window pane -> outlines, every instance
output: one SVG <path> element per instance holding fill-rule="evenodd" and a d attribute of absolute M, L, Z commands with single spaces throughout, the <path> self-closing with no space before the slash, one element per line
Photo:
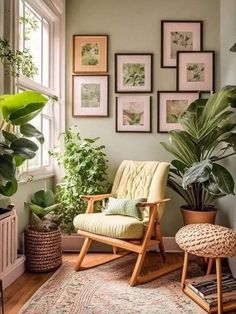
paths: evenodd
<path fill-rule="evenodd" d="M 41 74 L 41 69 L 42 59 L 41 61 L 42 53 L 42 45 L 41 41 L 42 33 L 42 24 L 40 19 L 26 6 L 25 7 L 25 30 L 24 45 L 26 49 L 29 49 L 29 53 L 33 56 L 33 61 L 38 70 L 38 73 L 34 76 L 34 80 L 39 83 L 41 83 L 42 79 Z M 31 26 L 34 25 L 33 27 Z"/>
<path fill-rule="evenodd" d="M 48 22 L 44 19 L 43 20 L 43 72 L 43 79 L 42 84 L 48 87 L 49 85 L 49 26 Z"/>
<path fill-rule="evenodd" d="M 37 69 L 37 73 L 32 80 L 49 88 L 49 34 L 50 30 L 49 23 L 32 8 L 27 2 L 28 1 L 21 0 L 19 14 L 20 18 L 19 29 L 19 39 L 20 37 L 19 46 L 20 50 L 28 49 L 32 57 L 33 62 Z"/>
<path fill-rule="evenodd" d="M 50 131 L 51 127 L 51 121 L 47 118 L 43 117 L 43 129 L 42 131 L 44 135 L 45 141 L 43 145 L 42 144 L 43 154 L 43 166 L 48 166 L 50 162 L 50 158 L 48 152 L 49 151 L 51 146 L 50 143 L 50 139 L 51 135 Z"/>

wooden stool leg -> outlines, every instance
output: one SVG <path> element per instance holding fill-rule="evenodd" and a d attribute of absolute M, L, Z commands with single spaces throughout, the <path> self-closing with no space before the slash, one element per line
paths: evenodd
<path fill-rule="evenodd" d="M 216 258 L 216 269 L 217 283 L 217 287 L 218 303 L 218 314 L 222 314 L 223 313 L 222 300 L 222 275 L 221 264 L 221 260 L 220 258 Z"/>
<path fill-rule="evenodd" d="M 184 260 L 183 269 L 181 281 L 181 289 L 183 290 L 185 285 L 185 281 L 187 272 L 188 263 L 189 257 L 189 255 L 186 251 L 184 255 Z"/>
<path fill-rule="evenodd" d="M 207 271 L 206 275 L 210 275 L 212 271 L 213 264 L 214 260 L 213 258 L 209 258 L 208 264 Z"/>

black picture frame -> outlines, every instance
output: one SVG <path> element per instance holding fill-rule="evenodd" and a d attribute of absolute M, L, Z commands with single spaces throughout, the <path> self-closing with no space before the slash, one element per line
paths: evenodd
<path fill-rule="evenodd" d="M 176 83 L 176 87 L 177 91 L 188 91 L 211 92 L 215 92 L 215 51 L 211 50 L 206 51 L 177 51 L 177 60 Z M 195 72 L 204 73 L 199 75 L 203 77 L 198 80 L 188 80 L 188 76 L 187 72 L 191 72 L 186 68 L 191 64 L 198 67 Z M 204 72 L 203 70 L 199 67 L 204 67 Z M 202 58 L 205 54 L 205 60 Z M 195 70 L 192 71 L 193 75 Z M 185 56 L 185 62 L 183 61 Z M 205 82 L 205 85 L 202 83 Z"/>
<path fill-rule="evenodd" d="M 153 89 L 153 53 L 115 53 L 115 93 L 152 93 Z M 139 64 L 144 64 L 144 84 L 136 86 L 131 84 L 128 86 L 123 86 L 124 79 L 123 72 L 124 68 L 124 64 L 132 64 L 132 63 L 136 64 L 141 63 Z"/>
<path fill-rule="evenodd" d="M 188 29 L 195 33 L 194 37 L 195 41 L 193 43 L 192 41 L 193 51 L 203 50 L 203 21 L 199 20 L 162 20 L 161 23 L 161 68 L 176 68 L 176 60 L 172 55 L 172 59 L 171 56 L 171 34 L 168 34 L 168 32 L 171 33 L 170 29 L 176 30 L 187 32 Z M 187 29 L 186 26 L 190 26 Z M 185 26 L 185 31 L 184 29 Z M 186 49 L 189 50 L 191 49 Z"/>
<path fill-rule="evenodd" d="M 166 94 L 166 100 L 167 98 L 169 93 L 170 99 L 170 100 L 174 101 L 178 100 L 182 100 L 181 95 L 185 100 L 188 95 L 188 97 L 189 103 L 185 109 L 185 111 L 192 101 L 199 99 L 200 95 L 200 93 L 196 91 L 185 91 L 161 90 L 157 92 L 157 132 L 160 133 L 167 133 L 171 130 L 176 129 L 181 129 L 179 123 L 168 123 L 167 120 L 167 112 L 166 103 L 163 103 L 162 95 L 165 96 Z"/>
<path fill-rule="evenodd" d="M 120 95 L 116 97 L 116 120 L 115 129 L 117 133 L 152 133 L 152 97 L 148 95 Z M 147 103 L 143 106 L 147 106 L 149 108 L 146 108 L 147 111 L 143 113 L 144 119 L 143 117 L 144 122 L 144 126 L 140 125 L 138 126 L 134 124 L 126 125 L 123 124 L 124 117 L 121 113 L 122 108 L 119 108 L 124 104 L 128 105 L 127 104 L 128 101 L 133 102 L 141 100 L 142 99 Z M 146 123 L 146 128 L 145 126 Z"/>

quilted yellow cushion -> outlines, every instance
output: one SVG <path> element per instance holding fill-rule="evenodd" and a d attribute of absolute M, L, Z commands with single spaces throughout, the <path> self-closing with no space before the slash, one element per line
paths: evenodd
<path fill-rule="evenodd" d="M 135 218 L 126 216 L 112 215 L 107 216 L 103 213 L 94 213 L 90 214 L 80 214 L 75 217 L 73 222 L 76 229 L 79 230 L 87 231 L 92 233 L 120 239 L 138 239 L 142 238 L 144 228 L 143 223 Z"/>

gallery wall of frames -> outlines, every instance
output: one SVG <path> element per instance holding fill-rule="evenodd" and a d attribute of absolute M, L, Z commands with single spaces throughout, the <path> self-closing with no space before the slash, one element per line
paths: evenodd
<path fill-rule="evenodd" d="M 116 52 L 113 57 L 108 55 L 109 35 L 73 35 L 73 86 L 72 90 L 73 112 L 73 117 L 109 117 L 109 79 L 108 58 L 114 57 L 114 80 L 116 115 L 114 125 L 116 132 L 134 132 L 149 133 L 153 132 L 166 133 L 171 130 L 180 128 L 178 121 L 182 113 L 186 111 L 190 103 L 204 95 L 214 92 L 215 86 L 215 52 L 203 49 L 203 21 L 176 20 L 162 20 L 161 25 L 161 68 L 176 68 L 176 90 L 157 90 L 157 104 L 152 104 L 153 80 L 153 68 L 154 56 L 153 52 L 145 53 L 138 51 L 130 53 Z M 152 129 L 152 105 L 157 105 L 157 130 Z"/>

